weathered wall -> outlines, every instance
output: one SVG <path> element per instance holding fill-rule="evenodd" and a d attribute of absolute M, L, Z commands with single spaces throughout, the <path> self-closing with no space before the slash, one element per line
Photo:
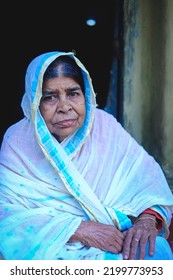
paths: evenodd
<path fill-rule="evenodd" d="M 123 100 L 123 123 L 126 128 L 156 159 L 161 165 L 165 173 L 172 190 L 173 188 L 173 75 L 173 12 L 173 1 L 169 0 L 124 0 L 124 69 L 123 92 L 124 96 Z"/>

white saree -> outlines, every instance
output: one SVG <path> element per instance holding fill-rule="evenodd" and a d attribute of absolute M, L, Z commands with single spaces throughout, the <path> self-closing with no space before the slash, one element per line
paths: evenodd
<path fill-rule="evenodd" d="M 77 58 L 71 53 L 51 52 L 40 56 L 32 61 L 27 70 L 25 84 L 25 92 L 22 102 L 22 106 L 25 117 L 20 121 L 9 128 L 5 133 L 0 152 L 0 251 L 5 259 L 15 260 L 49 260 L 64 259 L 68 260 L 89 259 L 122 259 L 122 254 L 113 254 L 94 248 L 89 248 L 80 243 L 67 243 L 82 221 L 91 220 L 114 225 L 123 231 L 132 226 L 128 215 L 136 217 L 147 208 L 153 209 L 163 217 L 164 226 L 156 243 L 156 252 L 154 257 L 160 259 L 165 258 L 160 254 L 159 245 L 167 247 L 168 229 L 173 211 L 173 197 L 162 171 L 157 163 L 123 128 L 113 116 L 96 107 L 95 95 L 89 73 Z M 56 57 L 63 54 L 70 55 L 74 58 L 82 70 L 85 82 L 86 116 L 83 126 L 75 133 L 60 143 L 50 134 L 39 111 L 39 104 L 42 93 L 42 79 L 46 68 Z"/>

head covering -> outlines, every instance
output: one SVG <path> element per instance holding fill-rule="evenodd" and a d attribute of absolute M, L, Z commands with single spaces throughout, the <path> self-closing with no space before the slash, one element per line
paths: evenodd
<path fill-rule="evenodd" d="M 67 241 L 76 230 L 82 221 L 90 220 L 114 225 L 122 231 L 132 226 L 129 215 L 136 217 L 146 209 L 151 208 L 160 214 L 164 221 L 164 226 L 160 234 L 167 237 L 169 233 L 168 228 L 173 210 L 173 197 L 162 171 L 158 164 L 124 129 L 113 116 L 96 107 L 96 98 L 89 73 L 72 52 L 50 52 L 39 56 L 33 60 L 27 68 L 25 82 L 25 92 L 21 104 L 24 114 L 24 118 L 9 128 L 4 136 L 0 156 L 0 176 L 1 180 L 0 205 L 1 216 L 0 221 L 1 232 L 0 237 L 0 250 L 7 259 L 103 259 L 108 257 L 107 253 L 95 248 L 88 248 L 80 243 L 68 244 Z M 86 104 L 86 116 L 83 124 L 76 132 L 65 139 L 60 143 L 51 135 L 39 110 L 39 105 L 42 94 L 43 75 L 48 66 L 56 58 L 61 55 L 70 55 L 81 68 L 84 79 Z M 122 254 L 115 254 L 114 259 L 122 259 Z"/>
<path fill-rule="evenodd" d="M 84 66 L 74 54 L 73 52 L 50 52 L 40 55 L 32 60 L 27 69 L 25 79 L 25 92 L 21 104 L 24 114 L 28 119 L 32 119 L 32 122 L 36 125 L 35 129 L 37 135 L 37 127 L 36 123 L 39 123 L 39 127 L 42 121 L 41 120 L 42 118 L 38 109 L 40 101 L 42 94 L 42 90 L 43 76 L 48 66 L 58 57 L 63 55 L 67 55 L 73 58 L 81 69 L 83 74 L 85 88 L 86 110 L 86 114 L 85 121 L 82 127 L 75 135 L 73 139 L 73 143 L 70 142 L 66 148 L 69 153 L 73 152 L 77 147 L 80 148 L 91 129 L 92 124 L 94 116 L 94 112 L 96 107 L 96 103 L 95 94 L 91 81 L 91 79 L 88 72 Z"/>

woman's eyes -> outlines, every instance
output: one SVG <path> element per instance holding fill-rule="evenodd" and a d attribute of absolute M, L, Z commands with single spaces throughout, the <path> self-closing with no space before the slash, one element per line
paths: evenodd
<path fill-rule="evenodd" d="M 81 93 L 77 92 L 72 92 L 68 93 L 68 95 L 73 97 L 76 96 L 77 96 Z"/>
<path fill-rule="evenodd" d="M 57 99 L 57 100 L 59 99 L 59 95 L 57 94 L 52 94 L 48 95 L 43 95 L 42 100 L 45 101 L 53 101 Z M 67 93 L 66 92 L 67 99 L 68 97 L 71 98 L 76 97 L 80 95 L 81 93 L 77 91 L 72 91 Z"/>
<path fill-rule="evenodd" d="M 49 101 L 56 99 L 56 97 L 52 95 L 46 95 L 42 97 L 42 100 L 44 101 L 48 101 L 51 100 Z"/>

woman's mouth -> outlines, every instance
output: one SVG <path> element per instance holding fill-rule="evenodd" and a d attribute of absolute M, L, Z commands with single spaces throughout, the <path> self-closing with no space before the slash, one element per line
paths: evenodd
<path fill-rule="evenodd" d="M 74 125 L 76 121 L 76 119 L 69 119 L 67 120 L 63 120 L 58 122 L 57 125 L 62 128 L 67 128 L 73 126 L 74 126 Z"/>

